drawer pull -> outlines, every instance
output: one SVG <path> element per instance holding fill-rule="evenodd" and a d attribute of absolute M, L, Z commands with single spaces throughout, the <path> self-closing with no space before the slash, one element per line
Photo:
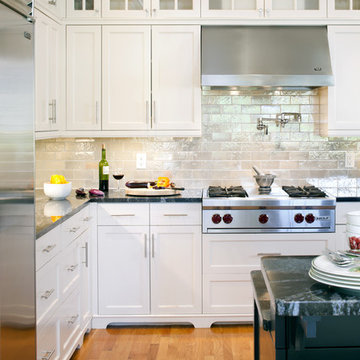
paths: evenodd
<path fill-rule="evenodd" d="M 86 245 L 81 248 L 85 249 L 85 262 L 83 262 L 88 269 L 88 259 L 89 261 L 88 256 L 88 242 L 87 242 L 84 244 Z"/>
<path fill-rule="evenodd" d="M 56 244 L 52 244 L 54 245 L 49 245 L 41 251 L 44 253 L 50 253 L 56 246 Z"/>
<path fill-rule="evenodd" d="M 147 257 L 148 252 L 147 247 L 147 234 L 144 234 L 144 246 L 145 253 L 144 255 L 146 259 Z"/>
<path fill-rule="evenodd" d="M 112 216 L 116 216 L 121 217 L 123 216 L 126 217 L 135 216 L 135 214 L 119 214 L 115 215 Z"/>
<path fill-rule="evenodd" d="M 50 360 L 55 352 L 55 349 L 54 349 L 51 351 L 44 352 L 44 354 L 41 358 L 41 360 Z"/>
<path fill-rule="evenodd" d="M 67 268 L 66 270 L 71 272 L 75 271 L 75 270 L 78 266 L 78 264 L 74 265 L 72 265 Z"/>
<path fill-rule="evenodd" d="M 283 254 L 279 253 L 257 253 L 257 256 L 280 256 Z"/>
<path fill-rule="evenodd" d="M 178 217 L 183 216 L 188 216 L 188 214 L 165 214 L 162 216 L 171 216 L 175 217 L 180 216 Z"/>
<path fill-rule="evenodd" d="M 155 239 L 155 235 L 153 234 L 151 235 L 152 245 L 152 250 L 151 248 L 152 252 L 152 258 L 156 257 L 155 256 L 155 243 L 154 245 Z"/>
<path fill-rule="evenodd" d="M 55 290 L 56 289 L 50 289 L 52 290 L 47 290 L 42 296 L 41 294 L 41 299 L 45 299 L 46 300 L 52 295 Z"/>
<path fill-rule="evenodd" d="M 69 230 L 69 232 L 74 233 L 76 233 L 80 228 L 80 226 L 76 227 L 74 227 Z"/>
<path fill-rule="evenodd" d="M 69 319 L 71 320 L 66 321 L 68 322 L 68 325 L 73 325 L 76 321 L 78 319 L 79 315 L 74 315 L 76 316 L 73 316 Z"/>
<path fill-rule="evenodd" d="M 89 216 L 84 218 L 83 219 L 82 221 L 84 222 L 87 222 L 91 220 L 93 218 Z"/>

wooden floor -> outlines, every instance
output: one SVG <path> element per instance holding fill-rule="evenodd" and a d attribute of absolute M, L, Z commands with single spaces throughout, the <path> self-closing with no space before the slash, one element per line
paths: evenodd
<path fill-rule="evenodd" d="M 127 359 L 136 360 L 181 360 L 233 360 L 253 360 L 253 328 L 249 324 L 239 326 L 215 326 L 209 329 L 195 329 L 191 327 L 174 326 L 164 327 L 125 327 L 102 330 L 92 330 L 90 334 L 86 335 L 82 348 L 76 351 L 71 360 L 123 360 Z"/>

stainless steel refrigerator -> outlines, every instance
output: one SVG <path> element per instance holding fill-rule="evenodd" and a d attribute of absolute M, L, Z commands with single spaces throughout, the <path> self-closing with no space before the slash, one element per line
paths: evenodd
<path fill-rule="evenodd" d="M 0 360 L 25 360 L 36 359 L 35 279 L 35 227 L 34 192 L 34 85 L 33 26 L 29 1 L 17 0 L 0 0 Z"/>

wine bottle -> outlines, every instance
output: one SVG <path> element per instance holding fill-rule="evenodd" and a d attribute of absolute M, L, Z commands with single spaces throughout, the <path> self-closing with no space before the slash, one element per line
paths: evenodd
<path fill-rule="evenodd" d="M 102 158 L 100 162 L 99 163 L 99 190 L 106 192 L 108 191 L 109 179 L 109 165 L 107 160 L 106 159 L 106 151 L 105 144 L 102 144 Z"/>

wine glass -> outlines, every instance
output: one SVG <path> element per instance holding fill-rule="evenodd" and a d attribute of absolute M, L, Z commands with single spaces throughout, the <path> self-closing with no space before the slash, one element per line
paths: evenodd
<path fill-rule="evenodd" d="M 122 169 L 118 168 L 114 170 L 113 175 L 114 178 L 117 182 L 117 187 L 116 192 L 120 192 L 120 180 L 124 177 L 124 173 L 123 173 Z"/>

